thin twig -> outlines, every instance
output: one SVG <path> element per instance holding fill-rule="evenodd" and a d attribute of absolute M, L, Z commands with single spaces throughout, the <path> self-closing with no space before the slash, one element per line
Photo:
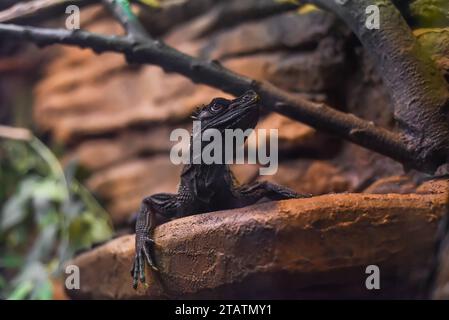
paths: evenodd
<path fill-rule="evenodd" d="M 126 31 L 128 36 L 135 38 L 145 39 L 149 37 L 149 35 L 133 13 L 128 0 L 102 0 L 102 1 L 106 7 L 123 26 Z"/>
<path fill-rule="evenodd" d="M 27 129 L 23 128 L 19 128 L 1 125 L 0 126 L 0 138 L 4 138 L 14 140 L 27 141 L 31 141 L 32 137 L 33 139 L 33 134 Z"/>
<path fill-rule="evenodd" d="M 52 16 L 52 14 L 59 12 L 65 12 L 67 6 L 70 4 L 76 5 L 81 8 L 87 5 L 97 3 L 99 0 L 32 0 L 34 1 L 23 2 L 25 3 L 20 2 L 12 6 L 7 9 L 0 12 L 0 23 L 17 23 L 22 22 L 33 17 L 40 17 L 44 18 Z"/>

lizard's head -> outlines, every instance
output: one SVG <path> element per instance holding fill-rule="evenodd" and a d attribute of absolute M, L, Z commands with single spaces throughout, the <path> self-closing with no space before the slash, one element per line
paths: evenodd
<path fill-rule="evenodd" d="M 217 129 L 222 132 L 226 129 L 243 129 L 241 130 L 251 129 L 255 127 L 258 121 L 259 115 L 259 104 L 260 98 L 254 91 L 250 90 L 245 93 L 236 99 L 230 100 L 223 98 L 215 98 L 210 103 L 199 110 L 196 114 L 192 116 L 193 119 L 201 121 L 201 131 L 211 128 Z"/>

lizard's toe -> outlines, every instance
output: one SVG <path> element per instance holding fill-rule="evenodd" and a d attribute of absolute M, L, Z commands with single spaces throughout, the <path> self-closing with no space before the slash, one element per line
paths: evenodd
<path fill-rule="evenodd" d="M 145 265 L 144 256 L 143 258 L 142 253 L 139 253 L 138 263 L 139 265 L 139 278 L 141 283 L 144 284 L 145 284 Z"/>
<path fill-rule="evenodd" d="M 137 253 L 134 259 L 133 266 L 131 270 L 131 275 L 133 278 L 133 288 L 136 289 L 138 285 L 139 266 L 138 260 L 139 260 Z"/>
<path fill-rule="evenodd" d="M 159 271 L 159 270 L 154 262 L 154 259 L 152 258 L 152 254 L 154 246 L 154 240 L 150 238 L 148 238 L 145 242 L 145 244 L 143 248 L 144 254 L 146 258 L 148 265 L 155 271 Z"/>

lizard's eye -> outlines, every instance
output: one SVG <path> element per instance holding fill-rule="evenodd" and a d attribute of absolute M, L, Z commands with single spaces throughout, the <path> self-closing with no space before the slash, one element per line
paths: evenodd
<path fill-rule="evenodd" d="M 251 96 L 247 95 L 246 95 L 242 97 L 243 102 L 246 102 L 251 100 L 253 98 Z"/>
<path fill-rule="evenodd" d="M 210 110 L 213 112 L 217 112 L 221 111 L 223 106 L 217 103 L 213 103 L 215 104 L 212 104 Z"/>

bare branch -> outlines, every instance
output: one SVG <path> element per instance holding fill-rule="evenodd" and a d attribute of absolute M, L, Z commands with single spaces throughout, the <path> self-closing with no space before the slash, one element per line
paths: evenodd
<path fill-rule="evenodd" d="M 444 78 L 443 74 L 432 60 L 429 53 L 420 45 L 401 14 L 390 0 L 368 0 L 346 1 L 343 5 L 334 0 L 307 0 L 310 2 L 335 13 L 342 18 L 358 37 L 366 50 L 374 59 L 379 73 L 382 77 L 391 96 L 395 107 L 394 111 L 395 117 L 405 136 L 409 149 L 413 149 L 418 155 L 419 161 L 424 162 L 431 158 L 440 158 L 443 162 L 448 160 L 449 148 L 449 123 L 448 119 L 449 101 L 449 94 L 448 85 Z M 368 29 L 366 25 L 367 15 L 366 10 L 371 4 L 378 7 L 380 11 L 380 29 Z"/>
<path fill-rule="evenodd" d="M 392 158 L 414 168 L 429 172 L 433 172 L 440 163 L 429 159 L 425 162 L 417 161 L 417 155 L 406 147 L 399 136 L 353 115 L 340 112 L 321 103 L 315 103 L 281 90 L 266 82 L 258 82 L 239 75 L 223 67 L 215 61 L 207 61 L 195 58 L 178 51 L 157 40 L 147 40 L 143 42 L 129 37 L 105 36 L 79 30 L 73 31 L 28 27 L 0 24 L 0 36 L 30 41 L 42 46 L 59 43 L 93 49 L 97 53 L 108 51 L 123 53 L 129 62 L 152 64 L 159 66 L 168 72 L 175 72 L 185 76 L 195 82 L 202 83 L 222 90 L 231 94 L 238 95 L 249 89 L 256 90 L 261 96 L 267 107 L 296 120 L 303 122 L 321 130 L 331 133 Z"/>
<path fill-rule="evenodd" d="M 33 134 L 27 129 L 23 128 L 17 128 L 8 126 L 0 125 L 0 138 L 4 138 L 8 139 L 24 141 L 29 141 L 33 138 Z"/>

